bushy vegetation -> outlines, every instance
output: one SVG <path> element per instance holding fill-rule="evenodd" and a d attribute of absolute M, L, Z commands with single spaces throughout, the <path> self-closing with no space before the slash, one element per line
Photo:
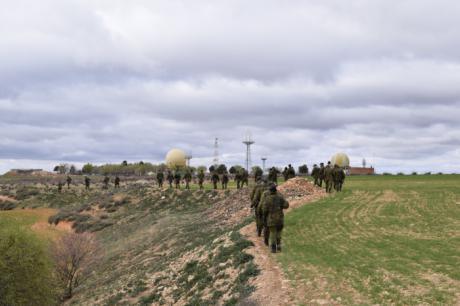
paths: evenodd
<path fill-rule="evenodd" d="M 44 245 L 33 235 L 15 224 L 6 219 L 0 218 L 0 305 L 27 305 L 48 306 L 57 304 L 57 293 L 55 289 L 56 282 L 53 276 L 53 267 Z"/>

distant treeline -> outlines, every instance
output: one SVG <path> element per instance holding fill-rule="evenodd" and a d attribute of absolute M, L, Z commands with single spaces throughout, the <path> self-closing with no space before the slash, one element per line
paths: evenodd
<path fill-rule="evenodd" d="M 133 176 L 141 176 L 155 174 L 159 172 L 165 172 L 169 170 L 174 171 L 179 171 L 183 173 L 187 171 L 191 172 L 193 175 L 201 171 L 208 173 L 217 172 L 218 174 L 222 174 L 226 173 L 235 174 L 240 171 L 244 170 L 244 167 L 237 165 L 232 166 L 228 168 L 224 163 L 216 166 L 212 165 L 209 168 L 205 166 L 191 167 L 185 167 L 177 169 L 168 169 L 167 165 L 163 163 L 159 164 L 154 164 L 142 161 L 133 163 L 129 163 L 124 161 L 119 164 L 112 164 L 96 165 L 88 163 L 83 166 L 81 170 L 77 169 L 74 165 L 66 164 L 61 164 L 54 167 L 54 171 L 63 174 L 73 174 L 77 175 L 80 174 L 87 175 L 91 174 L 98 175 L 110 175 Z M 249 175 L 261 174 L 262 170 L 260 166 L 253 166 Z M 303 175 L 308 174 L 308 169 L 307 165 L 303 165 L 298 168 L 298 174 Z M 280 173 L 283 169 L 278 169 Z"/>

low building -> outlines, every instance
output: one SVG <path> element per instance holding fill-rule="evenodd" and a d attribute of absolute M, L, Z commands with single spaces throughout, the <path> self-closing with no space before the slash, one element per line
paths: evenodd
<path fill-rule="evenodd" d="M 9 176 L 8 175 L 14 176 L 19 175 L 24 176 L 28 175 L 39 176 L 50 176 L 54 174 L 42 169 L 11 169 L 10 171 L 5 174 L 5 175 Z"/>
<path fill-rule="evenodd" d="M 369 168 L 365 167 L 350 167 L 348 170 L 348 174 L 351 175 L 374 175 L 375 173 L 375 169 L 372 167 Z"/>

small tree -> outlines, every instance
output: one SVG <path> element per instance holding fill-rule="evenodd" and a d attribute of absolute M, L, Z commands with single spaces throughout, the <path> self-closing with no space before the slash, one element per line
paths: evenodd
<path fill-rule="evenodd" d="M 239 170 L 243 168 L 243 167 L 239 165 L 234 165 L 236 166 L 232 166 L 229 170 L 229 173 L 234 174 L 236 174 Z"/>
<path fill-rule="evenodd" d="M 89 233 L 84 233 L 80 234 L 74 233 L 68 233 L 59 238 L 51 247 L 51 253 L 55 264 L 56 274 L 60 281 L 64 290 L 64 299 L 68 299 L 72 297 L 74 289 L 80 285 L 85 281 L 92 271 L 99 258 L 99 250 L 98 245 L 93 235 Z"/>
<path fill-rule="evenodd" d="M 76 174 L 77 171 L 75 165 L 71 164 L 73 165 L 70 166 L 69 173 L 73 175 Z"/>
<path fill-rule="evenodd" d="M 57 171 L 61 174 L 65 174 L 69 172 L 70 168 L 70 166 L 68 164 L 64 163 L 63 163 L 59 165 L 59 170 Z"/>
<path fill-rule="evenodd" d="M 91 174 L 93 172 L 94 168 L 94 166 L 92 164 L 88 163 L 84 165 L 82 169 L 82 172 L 85 174 Z"/>
<path fill-rule="evenodd" d="M 308 175 L 308 167 L 305 163 L 304 165 L 302 165 L 298 167 L 298 171 L 300 175 Z"/>
<path fill-rule="evenodd" d="M 363 158 L 362 163 L 363 168 L 366 168 L 366 160 L 367 159 Z"/>
<path fill-rule="evenodd" d="M 217 168 L 217 170 L 216 168 L 218 174 L 222 174 L 227 173 L 227 168 L 224 164 L 220 164 Z"/>
<path fill-rule="evenodd" d="M 59 165 L 56 165 L 53 170 L 53 172 L 59 172 Z"/>
<path fill-rule="evenodd" d="M 122 166 L 128 166 L 128 163 L 125 159 L 122 163 Z"/>

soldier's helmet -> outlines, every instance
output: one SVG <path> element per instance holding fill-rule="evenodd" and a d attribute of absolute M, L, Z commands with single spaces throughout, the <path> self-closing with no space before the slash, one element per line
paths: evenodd
<path fill-rule="evenodd" d="M 275 183 L 271 183 L 273 184 L 270 184 L 269 188 L 270 192 L 276 192 L 277 190 L 277 184 Z"/>
<path fill-rule="evenodd" d="M 323 166 L 325 164 L 322 162 L 319 164 Z"/>

